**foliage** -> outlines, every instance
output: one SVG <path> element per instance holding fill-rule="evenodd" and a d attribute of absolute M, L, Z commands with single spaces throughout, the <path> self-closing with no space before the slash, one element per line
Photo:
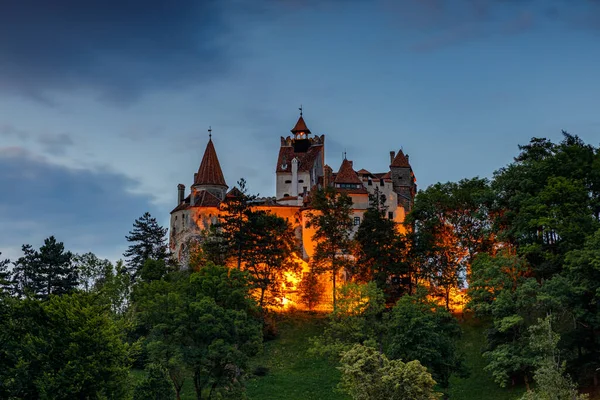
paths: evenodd
<path fill-rule="evenodd" d="M 90 292 L 105 283 L 105 279 L 112 271 L 113 267 L 109 260 L 98 258 L 94 253 L 89 252 L 82 254 L 75 254 L 73 257 L 73 263 L 79 274 L 80 288 L 86 292 Z"/>
<path fill-rule="evenodd" d="M 12 298 L 0 303 L 4 319 L 0 319 L 0 368 L 0 398 L 46 398 L 61 399 L 84 398 L 125 398 L 128 390 L 127 379 L 131 355 L 135 348 L 125 343 L 123 329 L 111 317 L 105 306 L 97 304 L 94 295 L 78 293 L 69 295 L 58 296 L 52 295 L 45 301 Z"/>
<path fill-rule="evenodd" d="M 123 255 L 127 260 L 128 269 L 134 278 L 137 278 L 146 260 L 150 259 L 158 261 L 168 259 L 168 249 L 166 243 L 166 237 L 167 229 L 159 225 L 156 219 L 149 212 L 145 212 L 142 216 L 134 221 L 133 228 L 126 237 L 126 240 L 131 243 Z"/>
<path fill-rule="evenodd" d="M 386 353 L 391 359 L 418 360 L 429 369 L 434 377 L 441 387 L 448 387 L 450 375 L 466 376 L 467 372 L 464 362 L 464 356 L 458 351 L 456 343 L 461 334 L 460 328 L 455 318 L 444 308 L 422 297 L 404 296 L 396 304 L 389 315 L 387 322 L 387 338 Z"/>
<path fill-rule="evenodd" d="M 324 288 L 320 281 L 318 274 L 311 269 L 307 274 L 305 274 L 300 283 L 298 288 L 300 295 L 301 302 L 311 311 L 320 301 L 324 292 Z"/>
<path fill-rule="evenodd" d="M 388 295 L 392 295 L 393 286 L 387 282 L 393 276 L 407 283 L 406 287 L 402 288 L 401 292 L 410 293 L 412 289 L 412 277 L 402 257 L 403 253 L 404 242 L 399 235 L 394 221 L 386 217 L 385 196 L 379 193 L 377 186 L 374 195 L 369 195 L 369 206 L 364 215 L 355 237 L 357 243 L 356 250 L 356 260 L 355 277 L 364 282 L 375 281 L 378 287 L 385 291 Z M 395 297 L 400 293 L 394 293 Z"/>
<path fill-rule="evenodd" d="M 381 346 L 381 337 L 383 333 L 382 314 L 385 307 L 385 302 L 383 293 L 373 281 L 367 284 L 347 283 L 338 289 L 338 305 L 330 315 L 328 323 L 322 335 L 312 339 L 313 346 L 311 350 L 314 353 L 327 356 L 334 360 L 338 361 L 341 353 L 356 344 L 366 344 L 372 346 Z"/>
<path fill-rule="evenodd" d="M 253 211 L 248 213 L 247 228 L 248 233 L 246 250 L 244 255 L 245 263 L 243 269 L 249 272 L 252 285 L 259 290 L 259 296 L 258 303 L 261 308 L 266 304 L 280 304 L 282 284 L 286 280 L 284 272 L 298 273 L 300 265 L 290 259 L 296 247 L 295 236 L 290 223 L 283 218 L 263 211 Z"/>
<path fill-rule="evenodd" d="M 237 183 L 238 187 L 231 190 L 224 201 L 220 205 L 219 220 L 217 224 L 212 225 L 208 233 L 208 237 L 203 242 L 203 249 L 208 260 L 215 263 L 225 263 L 233 259 L 238 269 L 241 269 L 245 254 L 250 240 L 249 236 L 251 232 L 248 223 L 249 215 L 253 212 L 250 207 L 251 203 L 257 196 L 249 195 L 246 185 L 246 181 L 242 178 Z"/>
<path fill-rule="evenodd" d="M 251 315 L 256 307 L 249 294 L 248 274 L 243 271 L 217 266 L 209 263 L 198 272 L 187 274 L 175 273 L 165 279 L 156 280 L 140 284 L 135 293 L 135 300 L 141 322 L 149 329 L 148 346 L 150 356 L 153 361 L 166 367 L 178 392 L 186 375 L 179 367 L 183 365 L 194 384 L 198 398 L 203 398 L 203 391 L 208 390 L 208 398 L 219 392 L 223 395 L 234 393 L 238 394 L 242 383 L 243 371 L 249 356 L 257 352 L 261 345 L 261 331 L 259 322 Z"/>
<path fill-rule="evenodd" d="M 72 262 L 73 256 L 71 252 L 65 251 L 63 242 L 57 242 L 54 236 L 49 236 L 39 250 L 34 250 L 31 245 L 23 245 L 22 249 L 24 256 L 18 259 L 13 268 L 13 277 L 15 284 L 15 290 L 18 295 L 32 295 L 42 299 L 47 299 L 50 295 L 55 294 L 59 295 L 68 293 L 74 290 L 78 284 L 78 272 Z"/>
<path fill-rule="evenodd" d="M 536 383 L 536 390 L 525 393 L 521 400 L 584 400 L 589 397 L 578 393 L 576 385 L 572 382 L 569 376 L 565 375 L 565 364 L 561 359 L 557 346 L 560 336 L 553 331 L 551 323 L 553 318 L 549 315 L 544 319 L 539 319 L 537 325 L 534 325 L 529 328 L 530 335 L 529 344 L 533 351 L 539 354 L 534 379 Z"/>
<path fill-rule="evenodd" d="M 337 275 L 341 268 L 348 266 L 348 255 L 351 249 L 351 242 L 350 237 L 353 224 L 351 217 L 352 209 L 352 200 L 345 192 L 339 193 L 332 187 L 327 187 L 313 191 L 311 206 L 313 210 L 309 212 L 307 227 L 315 227 L 315 232 L 312 238 L 316 243 L 313 259 L 315 271 L 331 273 L 333 288 L 333 308 L 336 309 L 336 283 Z"/>
<path fill-rule="evenodd" d="M 354 400 L 402 400 L 407 399 L 424 400 L 440 399 L 440 394 L 434 391 L 435 382 L 425 367 L 416 360 L 405 363 L 400 360 L 388 360 L 386 356 L 373 348 L 357 344 L 342 354 L 340 369 L 342 373 L 342 377 L 339 387 L 350 395 Z"/>
<path fill-rule="evenodd" d="M 493 241 L 489 211 L 491 199 L 488 180 L 475 178 L 470 180 L 465 179 L 457 183 L 437 183 L 418 193 L 413 209 L 407 218 L 407 223 L 414 228 L 412 235 L 410 257 L 416 265 L 419 277 L 429 283 L 430 289 L 436 294 L 436 290 L 445 299 L 446 307 L 450 308 L 450 293 L 453 288 L 462 287 L 474 258 L 478 253 L 491 250 Z"/>
<path fill-rule="evenodd" d="M 6 259 L 3 260 L 0 258 L 0 297 L 4 295 L 10 294 L 12 292 L 12 288 L 11 275 L 9 270 L 8 272 L 8 267 L 10 263 L 10 260 Z M 0 256 L 3 254 L 0 251 Z"/>
<path fill-rule="evenodd" d="M 139 382 L 134 389 L 133 400 L 167 400 L 175 398 L 175 391 L 165 369 L 159 365 L 151 363 L 146 366 L 146 372 L 147 374 L 143 381 Z"/>

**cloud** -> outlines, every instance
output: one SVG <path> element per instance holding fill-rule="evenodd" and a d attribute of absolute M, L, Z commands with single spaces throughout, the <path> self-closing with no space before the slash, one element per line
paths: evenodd
<path fill-rule="evenodd" d="M 139 183 L 118 173 L 105 170 L 75 170 L 52 164 L 42 157 L 36 156 L 22 148 L 0 148 L 0 185 L 3 189 L 0 195 L 0 224 L 3 228 L 0 233 L 0 249 L 5 255 L 14 254 L 14 249 L 27 242 L 38 247 L 47 236 L 54 235 L 65 244 L 66 248 L 77 252 L 92 251 L 101 256 L 116 259 L 127 246 L 125 236 L 131 228 L 134 220 L 148 210 L 161 219 L 162 216 L 152 206 L 149 196 L 134 194 L 130 191 Z"/>
<path fill-rule="evenodd" d="M 130 101 L 149 88 L 175 87 L 192 82 L 201 82 L 220 73 L 226 49 L 220 37 L 227 32 L 222 3 L 216 0 L 179 0 L 175 3 L 167 0 L 91 0 L 87 1 L 69 0 L 38 1 L 33 0 L 0 2 L 0 63 L 0 92 L 10 92 L 51 102 L 53 92 L 69 90 L 92 90 L 105 99 L 116 101 Z"/>
<path fill-rule="evenodd" d="M 70 134 L 64 133 L 59 134 L 43 134 L 38 137 L 38 141 L 41 145 L 44 152 L 53 155 L 65 155 L 67 148 L 73 146 L 74 142 Z"/>

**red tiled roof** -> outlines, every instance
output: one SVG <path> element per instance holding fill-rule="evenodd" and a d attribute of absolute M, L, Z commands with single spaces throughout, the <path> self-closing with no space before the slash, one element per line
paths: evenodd
<path fill-rule="evenodd" d="M 197 193 L 195 197 L 194 206 L 213 207 L 218 207 L 221 201 L 211 193 L 205 190 L 202 190 Z"/>
<path fill-rule="evenodd" d="M 336 176 L 334 182 L 335 183 L 361 184 L 362 186 L 362 182 L 359 178 L 357 174 L 352 167 L 352 162 L 346 159 L 344 159 Z"/>
<path fill-rule="evenodd" d="M 410 165 L 408 159 L 404 154 L 402 150 L 400 149 L 391 164 L 390 167 L 409 167 L 410 169 Z"/>
<path fill-rule="evenodd" d="M 360 169 L 360 170 L 356 172 L 361 175 L 373 175 L 370 172 L 365 169 Z"/>
<path fill-rule="evenodd" d="M 308 129 L 304 120 L 302 116 L 300 116 L 296 124 L 292 130 L 290 131 L 295 134 L 298 132 L 300 132 L 311 133 L 309 129 Z"/>
<path fill-rule="evenodd" d="M 337 192 L 343 192 L 349 194 L 363 194 L 368 195 L 369 193 L 367 189 L 363 186 L 359 187 L 361 188 L 340 188 L 336 187 L 335 190 Z"/>
<path fill-rule="evenodd" d="M 195 185 L 218 185 L 227 187 L 220 165 L 212 140 L 213 139 L 209 139 L 203 158 L 194 182 Z"/>
<path fill-rule="evenodd" d="M 237 187 L 233 187 L 226 195 L 226 199 L 236 198 L 241 196 L 242 194 L 242 193 Z"/>
<path fill-rule="evenodd" d="M 323 149 L 323 145 L 312 145 L 306 152 L 300 153 L 294 152 L 294 148 L 291 146 L 284 146 L 280 148 L 277 164 L 276 172 L 291 172 L 291 162 L 294 157 L 298 158 L 299 162 L 298 167 L 298 172 L 309 172 L 312 168 L 317 158 L 321 156 Z M 285 163 L 285 169 L 283 167 Z"/>

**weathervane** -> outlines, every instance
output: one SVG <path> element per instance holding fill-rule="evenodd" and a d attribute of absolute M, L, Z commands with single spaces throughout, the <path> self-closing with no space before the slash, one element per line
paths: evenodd
<path fill-rule="evenodd" d="M 303 110 L 302 103 L 299 108 L 300 112 L 300 115 L 302 118 L 303 114 Z"/>
<path fill-rule="evenodd" d="M 209 134 L 209 139 L 213 138 L 212 137 L 212 130 L 210 125 L 208 130 Z"/>

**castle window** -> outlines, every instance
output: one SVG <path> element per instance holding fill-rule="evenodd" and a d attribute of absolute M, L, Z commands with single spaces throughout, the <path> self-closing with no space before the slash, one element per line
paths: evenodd
<path fill-rule="evenodd" d="M 372 180 L 370 179 L 368 179 L 368 186 L 372 186 Z"/>
<path fill-rule="evenodd" d="M 354 217 L 354 226 L 356 226 L 360 225 L 360 217 Z"/>
<path fill-rule="evenodd" d="M 304 180 L 300 179 L 299 181 L 298 179 L 298 183 L 304 183 Z"/>
<path fill-rule="evenodd" d="M 293 182 L 290 180 L 286 180 L 285 182 L 286 184 L 290 184 Z"/>
<path fill-rule="evenodd" d="M 384 179 L 380 179 L 380 186 L 384 186 Z"/>
<path fill-rule="evenodd" d="M 288 193 L 284 193 L 283 197 L 289 197 L 289 194 Z"/>
<path fill-rule="evenodd" d="M 388 212 L 388 219 L 393 219 L 394 217 L 393 212 Z"/>

